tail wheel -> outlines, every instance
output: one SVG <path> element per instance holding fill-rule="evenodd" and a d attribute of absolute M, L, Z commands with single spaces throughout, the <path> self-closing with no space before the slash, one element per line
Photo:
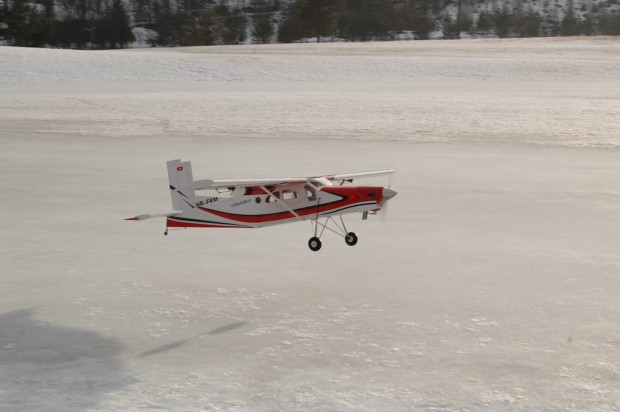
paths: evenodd
<path fill-rule="evenodd" d="M 313 251 L 317 251 L 321 248 L 322 244 L 319 238 L 317 237 L 311 237 L 308 243 L 309 248 Z"/>
<path fill-rule="evenodd" d="M 353 246 L 357 243 L 358 239 L 355 233 L 353 232 L 349 232 L 345 237 L 345 241 L 347 245 L 352 246 Z"/>

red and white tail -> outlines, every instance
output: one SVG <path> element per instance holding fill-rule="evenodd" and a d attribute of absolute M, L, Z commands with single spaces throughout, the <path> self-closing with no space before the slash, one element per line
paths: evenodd
<path fill-rule="evenodd" d="M 193 183 L 193 178 L 191 162 L 187 161 L 182 163 L 180 159 L 176 159 L 167 162 L 167 166 L 169 181 L 169 185 L 171 196 L 173 209 L 176 211 L 185 211 L 194 208 L 195 200 L 195 191 L 191 187 Z"/>

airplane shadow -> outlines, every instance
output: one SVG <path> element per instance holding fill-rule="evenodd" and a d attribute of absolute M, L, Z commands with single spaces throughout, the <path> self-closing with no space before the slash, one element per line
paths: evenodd
<path fill-rule="evenodd" d="M 245 321 L 238 321 L 240 322 L 236 322 L 216 328 L 211 330 L 206 333 L 207 336 L 211 336 L 231 331 L 232 330 L 239 328 L 247 324 L 249 322 Z"/>
<path fill-rule="evenodd" d="M 33 410 L 92 410 L 105 395 L 135 383 L 134 379 L 123 370 L 122 364 L 118 357 L 124 348 L 117 340 L 105 337 L 95 332 L 57 325 L 51 322 L 33 318 L 34 309 L 25 309 L 10 312 L 0 315 L 0 402 L 0 410 L 22 411 Z"/>
<path fill-rule="evenodd" d="M 228 332 L 241 327 L 247 324 L 247 321 L 239 321 L 216 328 L 202 334 L 195 335 L 189 338 L 165 344 L 160 346 L 143 352 L 138 355 L 138 357 L 147 357 L 160 354 L 166 352 L 176 349 L 183 346 L 190 341 L 197 338 L 205 336 L 212 336 Z"/>

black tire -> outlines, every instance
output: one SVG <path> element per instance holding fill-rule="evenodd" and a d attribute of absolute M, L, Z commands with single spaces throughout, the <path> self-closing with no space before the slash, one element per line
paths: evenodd
<path fill-rule="evenodd" d="M 321 248 L 322 244 L 319 238 L 317 237 L 311 237 L 308 243 L 309 248 L 313 251 L 317 251 Z"/>
<path fill-rule="evenodd" d="M 345 243 L 346 241 L 347 245 L 352 246 L 356 245 L 358 241 L 358 239 L 355 233 L 353 232 L 349 232 L 345 237 Z"/>

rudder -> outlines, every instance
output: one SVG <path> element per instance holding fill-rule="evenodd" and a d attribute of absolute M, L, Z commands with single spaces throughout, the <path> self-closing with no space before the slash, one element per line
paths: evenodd
<path fill-rule="evenodd" d="M 172 206 L 174 210 L 181 211 L 189 210 L 194 208 L 194 190 L 190 188 L 193 183 L 193 177 L 191 163 L 190 161 L 181 162 L 181 159 L 176 159 L 167 162 L 167 166 L 169 181 L 169 185 L 171 193 Z"/>

